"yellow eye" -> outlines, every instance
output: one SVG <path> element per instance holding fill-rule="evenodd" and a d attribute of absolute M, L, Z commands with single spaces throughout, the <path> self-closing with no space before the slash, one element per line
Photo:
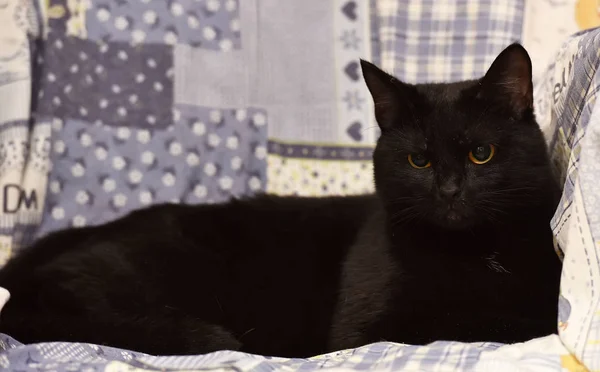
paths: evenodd
<path fill-rule="evenodd" d="M 495 146 L 491 144 L 486 145 L 481 145 L 476 147 L 468 153 L 469 159 L 474 163 L 479 165 L 484 164 L 488 162 L 492 159 L 495 154 Z"/>
<path fill-rule="evenodd" d="M 409 154 L 408 157 L 408 161 L 410 165 L 414 168 L 419 169 L 427 168 L 431 166 L 431 162 L 422 154 Z"/>

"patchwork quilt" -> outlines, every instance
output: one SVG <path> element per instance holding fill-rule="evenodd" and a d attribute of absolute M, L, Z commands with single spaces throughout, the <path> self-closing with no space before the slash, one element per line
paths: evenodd
<path fill-rule="evenodd" d="M 258 192 L 307 195 L 354 194 L 373 190 L 371 156 L 377 133 L 370 100 L 360 74 L 358 58 L 370 59 L 407 82 L 444 81 L 480 77 L 497 54 L 508 44 L 520 38 L 530 16 L 522 0 L 413 1 L 409 0 L 308 0 L 300 2 L 289 0 L 0 0 L 0 266 L 35 238 L 57 229 L 102 223 L 149 204 L 161 202 L 212 203 Z M 225 351 L 200 356 L 178 357 L 144 355 L 135 352 L 85 344 L 52 343 L 24 345 L 6 335 L 0 336 L 0 369 L 30 371 L 238 370 L 243 371 L 302 370 L 511 371 L 600 370 L 600 260 L 596 247 L 600 235 L 598 165 L 600 142 L 600 108 L 595 99 L 599 88 L 600 30 L 591 30 L 569 37 L 536 79 L 536 111 L 565 186 L 561 204 L 551 224 L 556 236 L 556 250 L 564 260 L 558 322 L 560 334 L 516 345 L 440 343 L 424 346 L 380 343 L 308 359 L 287 359 Z M 540 7 L 551 0 L 531 0 Z"/>

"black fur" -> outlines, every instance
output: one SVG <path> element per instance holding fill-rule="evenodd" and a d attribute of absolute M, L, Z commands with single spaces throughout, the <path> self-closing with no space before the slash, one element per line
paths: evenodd
<path fill-rule="evenodd" d="M 559 191 L 550 169 L 545 142 L 533 116 L 530 59 L 523 48 L 515 44 L 502 52 L 483 79 L 451 84 L 410 85 L 402 83 L 367 62 L 362 62 L 363 74 L 374 99 L 376 116 L 383 132 L 374 154 L 376 194 L 356 197 L 305 198 L 262 196 L 209 206 L 160 205 L 135 212 L 119 220 L 100 226 L 62 231 L 47 236 L 9 262 L 0 272 L 0 284 L 13 294 L 0 317 L 0 330 L 26 343 L 52 340 L 92 342 L 156 354 L 189 354 L 228 349 L 271 355 L 302 357 L 383 340 L 420 344 L 441 340 L 518 342 L 556 332 L 560 262 L 554 252 L 549 224 Z M 487 164 L 477 165 L 467 159 L 471 148 L 489 144 L 496 146 L 496 154 Z M 410 153 L 423 153 L 431 162 L 430 168 L 414 169 L 407 160 Z"/>

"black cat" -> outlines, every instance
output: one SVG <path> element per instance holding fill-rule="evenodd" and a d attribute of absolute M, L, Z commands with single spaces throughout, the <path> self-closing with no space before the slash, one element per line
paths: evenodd
<path fill-rule="evenodd" d="M 92 342 L 156 354 L 191 354 L 227 349 L 270 355 L 303 357 L 383 340 L 419 344 L 440 340 L 518 342 L 557 331 L 557 303 L 561 264 L 554 251 L 549 223 L 560 193 L 550 168 L 545 141 L 535 121 L 532 104 L 531 63 L 526 51 L 516 43 L 502 52 L 482 79 L 449 84 L 410 85 L 401 82 L 369 63 L 362 62 L 363 75 L 374 99 L 376 117 L 382 132 L 374 155 L 376 196 L 309 198 L 263 196 L 207 206 L 163 205 L 141 210 L 102 226 L 73 229 L 50 234 L 19 255 L 0 271 L 0 284 L 13 294 L 0 316 L 0 330 L 26 343 L 55 340 Z"/>

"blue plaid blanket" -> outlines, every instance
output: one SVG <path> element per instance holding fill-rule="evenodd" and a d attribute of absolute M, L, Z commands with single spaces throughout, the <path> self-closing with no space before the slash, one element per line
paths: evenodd
<path fill-rule="evenodd" d="M 480 76 L 501 49 L 520 37 L 527 14 L 522 0 L 413 1 L 409 0 L 305 0 L 168 0 L 0 0 L 0 266 L 34 237 L 61 228 L 102 223 L 140 207 L 159 202 L 210 203 L 260 191 L 282 194 L 322 195 L 359 193 L 372 190 L 371 152 L 377 136 L 370 102 L 358 69 L 358 57 L 373 60 L 408 82 L 454 80 Z M 513 371 L 600 370 L 600 257 L 596 249 L 600 237 L 599 190 L 600 104 L 595 101 L 600 85 L 600 30 L 593 30 L 570 37 L 535 84 L 536 111 L 565 185 L 562 201 L 552 222 L 558 251 L 564 258 L 558 323 L 560 334 L 515 345 L 438 342 L 426 347 L 381 343 L 307 359 L 287 359 L 225 351 L 190 357 L 149 356 L 129 351 L 84 344 L 52 343 L 25 346 L 7 336 L 0 336 L 0 369 L 20 371 L 75 371 L 233 370 L 242 371 L 302 370 Z"/>
<path fill-rule="evenodd" d="M 126 371 L 189 371 L 193 370 L 212 371 L 246 371 L 250 372 L 291 371 L 346 371 L 350 370 L 401 371 L 494 371 L 500 372 L 525 370 L 530 371 L 558 371 L 563 366 L 577 366 L 578 362 L 565 350 L 557 336 L 553 336 L 536 340 L 517 346 L 485 343 L 475 344 L 465 344 L 446 342 L 439 342 L 426 346 L 409 346 L 387 343 L 378 343 L 351 350 L 347 350 L 308 359 L 293 359 L 259 356 L 236 352 L 222 351 L 201 356 L 155 357 L 123 350 L 84 344 L 52 343 L 26 346 L 22 346 L 12 339 L 5 337 L 0 345 L 6 348 L 11 348 L 0 357 L 0 367 L 16 371 Z"/>

